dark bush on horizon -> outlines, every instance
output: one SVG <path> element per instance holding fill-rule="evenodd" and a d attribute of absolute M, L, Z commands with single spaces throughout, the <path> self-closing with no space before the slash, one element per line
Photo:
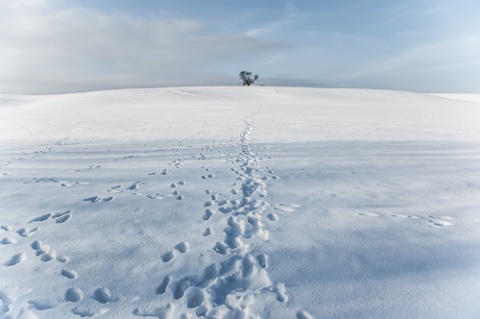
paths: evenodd
<path fill-rule="evenodd" d="M 259 76 L 257 74 L 253 75 L 252 72 L 246 71 L 242 71 L 241 73 L 240 71 L 239 77 L 242 82 L 243 86 L 249 86 L 253 84 L 254 84 L 254 82 L 258 80 Z"/>

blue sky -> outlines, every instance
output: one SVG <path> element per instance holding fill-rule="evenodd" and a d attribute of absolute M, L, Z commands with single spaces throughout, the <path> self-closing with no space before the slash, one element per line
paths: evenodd
<path fill-rule="evenodd" d="M 378 88 L 408 90 L 420 92 L 480 92 L 480 0 L 335 0 L 264 1 L 194 0 L 0 0 L 0 93 L 55 93 L 115 88 L 199 85 L 238 85 L 238 73 L 243 70 L 260 74 L 260 84 L 273 85 Z"/>

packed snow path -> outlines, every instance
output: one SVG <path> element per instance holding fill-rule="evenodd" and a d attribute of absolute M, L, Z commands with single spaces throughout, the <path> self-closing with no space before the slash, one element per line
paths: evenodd
<path fill-rule="evenodd" d="M 0 97 L 0 318 L 219 318 L 433 318 L 477 318 L 479 313 L 480 277 L 480 215 L 480 135 L 478 103 L 407 92 L 350 90 L 274 88 L 182 88 L 174 89 L 125 90 L 38 97 Z"/>

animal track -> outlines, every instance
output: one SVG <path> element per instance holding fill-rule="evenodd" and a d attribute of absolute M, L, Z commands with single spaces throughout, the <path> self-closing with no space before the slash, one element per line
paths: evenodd
<path fill-rule="evenodd" d="M 85 182 L 73 181 L 63 181 L 56 178 L 34 178 L 30 181 L 26 182 L 24 182 L 24 184 L 37 183 L 54 183 L 58 184 L 63 187 L 69 187 L 73 185 L 87 185 L 89 184 Z"/>
<path fill-rule="evenodd" d="M 32 249 L 36 251 L 37 252 L 37 256 L 44 253 L 45 251 L 44 245 L 40 242 L 38 241 L 34 241 L 31 245 Z"/>
<path fill-rule="evenodd" d="M 66 290 L 65 295 L 65 300 L 68 302 L 73 302 L 75 303 L 81 301 L 83 298 L 83 294 L 81 290 L 77 288 L 70 288 Z"/>
<path fill-rule="evenodd" d="M 143 181 L 138 181 L 136 182 L 135 182 L 128 187 L 127 186 L 127 190 L 134 191 L 136 191 L 145 184 L 144 183 Z"/>
<path fill-rule="evenodd" d="M 178 244 L 174 246 L 174 250 L 175 249 L 181 253 L 182 253 L 182 254 L 187 252 L 188 250 L 188 244 L 185 242 L 182 242 L 178 243 Z"/>
<path fill-rule="evenodd" d="M 166 263 L 173 259 L 174 257 L 174 255 L 172 251 L 169 251 L 167 252 L 162 255 L 161 256 L 162 261 L 165 263 Z"/>
<path fill-rule="evenodd" d="M 203 233 L 203 236 L 208 236 L 212 234 L 212 230 L 209 226 L 208 229 L 207 227 Z"/>
<path fill-rule="evenodd" d="M 186 295 L 187 299 L 187 307 L 190 308 L 194 308 L 198 307 L 204 302 L 205 298 L 203 291 L 199 288 L 195 287 L 191 287 L 193 288 L 190 288 Z"/>
<path fill-rule="evenodd" d="M 261 170 L 256 153 L 249 141 L 249 136 L 251 129 L 251 123 L 247 119 L 245 128 L 241 135 L 240 147 L 241 151 L 237 156 L 229 155 L 225 157 L 240 167 L 232 169 L 236 177 L 228 196 L 235 196 L 235 199 L 221 198 L 221 193 L 214 193 L 209 189 L 205 189 L 205 194 L 209 196 L 209 200 L 203 203 L 205 208 L 202 219 L 206 222 L 212 223 L 212 216 L 218 211 L 224 214 L 215 219 L 215 223 L 224 219 L 227 226 L 223 229 L 224 237 L 223 241 L 217 241 L 213 246 L 213 251 L 222 256 L 223 261 L 217 264 L 212 264 L 205 268 L 203 276 L 192 275 L 174 279 L 168 275 L 164 277 L 162 281 L 154 292 L 159 295 L 164 295 L 169 289 L 172 293 L 174 301 L 184 298 L 186 308 L 193 309 L 197 317 L 218 318 L 243 318 L 252 316 L 250 306 L 258 292 L 268 292 L 274 294 L 279 302 L 285 302 L 289 300 L 283 283 L 272 283 L 267 272 L 270 265 L 268 256 L 260 252 L 252 255 L 251 251 L 256 243 L 268 240 L 269 234 L 263 221 L 264 213 L 269 206 L 265 199 L 267 197 L 266 184 L 258 174 Z M 149 316 L 157 316 L 161 311 L 143 309 L 137 308 L 134 313 L 138 315 Z M 163 262 L 167 262 L 174 258 L 174 251 L 169 251 L 161 256 Z M 174 249 L 181 253 L 187 251 L 188 247 L 185 242 L 176 245 Z M 294 206 L 278 205 L 278 210 L 294 212 Z M 213 232 L 212 227 L 207 227 L 203 232 L 203 236 L 210 236 Z M 278 220 L 278 216 L 272 212 L 267 217 L 269 221 Z M 215 174 L 201 175 L 202 179 L 214 178 Z M 172 183 L 171 188 L 177 188 L 179 183 Z M 210 151 L 216 150 L 210 146 L 204 149 Z M 205 159 L 205 155 L 201 153 L 199 159 Z M 206 171 L 211 171 L 203 166 Z M 271 175 L 273 170 L 269 168 Z"/>
<path fill-rule="evenodd" d="M 203 220 L 208 221 L 213 214 L 214 214 L 214 210 L 210 209 L 207 209 L 205 212 L 204 217 L 203 215 Z"/>
<path fill-rule="evenodd" d="M 146 184 L 140 180 L 132 183 L 110 184 L 107 194 L 123 197 L 129 195 L 144 196 L 150 199 L 165 199 L 164 203 L 149 202 L 150 207 L 165 206 L 168 210 L 174 199 L 184 200 L 184 189 L 192 190 L 199 184 L 214 188 L 224 184 L 224 178 L 231 178 L 222 189 L 205 190 L 203 209 L 193 208 L 193 212 L 203 219 L 201 233 L 206 237 L 199 240 L 211 243 L 206 250 L 196 246 L 196 241 L 186 242 L 179 238 L 175 245 L 157 253 L 160 273 L 150 292 L 157 300 L 155 306 L 143 307 L 139 301 L 133 315 L 163 318 L 179 317 L 183 319 L 196 317 L 215 318 L 259 318 L 254 312 L 261 307 L 251 305 L 258 300 L 266 300 L 262 294 L 269 294 L 281 302 L 289 301 L 283 283 L 273 283 L 268 272 L 275 266 L 266 254 L 261 251 L 262 246 L 269 237 L 268 223 L 279 219 L 273 211 L 276 207 L 279 212 L 291 212 L 296 209 L 292 206 L 270 206 L 267 186 L 274 181 L 261 179 L 266 173 L 260 165 L 262 159 L 249 139 L 252 123 L 247 120 L 238 147 L 238 154 L 231 156 L 236 166 L 232 173 L 203 167 L 203 181 L 194 179 L 187 184 L 183 170 L 179 172 L 172 167 L 180 168 L 184 164 L 201 166 L 198 162 L 186 162 L 182 159 L 176 159 L 169 164 L 172 173 L 169 177 L 157 176 L 171 174 L 166 168 L 161 172 L 157 168 L 144 172 Z M 66 257 L 57 255 L 56 250 L 33 237 L 31 246 L 38 258 L 45 262 L 51 262 L 37 267 L 52 270 L 64 287 L 59 293 L 62 301 L 32 300 L 29 305 L 35 310 L 44 310 L 59 306 L 64 307 L 63 301 L 71 303 L 68 307 L 73 314 L 83 317 L 95 316 L 106 311 L 104 305 L 121 300 L 106 288 L 82 290 L 75 286 L 82 283 L 83 276 L 78 277 L 77 273 L 69 267 L 75 263 L 56 265 L 52 260 L 68 262 Z M 68 211 L 58 213 L 44 214 L 31 220 L 29 225 L 15 226 L 15 230 L 24 226 L 41 226 L 42 230 L 67 228 L 85 216 Z M 213 260 L 204 269 L 203 273 L 164 273 L 165 270 L 174 269 L 179 265 L 188 267 L 193 260 L 191 254 L 198 251 L 203 260 Z M 101 209 L 101 203 L 112 201 L 114 197 L 91 196 L 82 200 L 89 204 L 99 203 L 94 209 Z M 228 155 L 213 146 L 204 149 L 217 161 L 217 150 L 223 158 Z M 39 229 L 25 228 L 17 233 L 26 238 Z M 138 301 L 137 296 L 125 295 L 118 305 L 124 308 L 123 298 Z M 173 303 L 184 302 L 177 315 Z M 10 244 L 6 233 L 1 244 Z M 190 204 L 188 199 L 178 205 L 186 207 Z M 154 189 L 151 194 L 140 193 L 150 188 Z M 127 218 L 135 219 L 140 218 L 138 214 Z M 161 185 L 153 184 L 159 180 L 164 181 Z M 176 302 L 168 303 L 168 298 L 173 298 Z M 199 158 L 207 159 L 203 152 Z M 88 169 L 101 168 L 93 165 Z M 217 182 L 208 181 L 216 177 Z M 269 167 L 269 174 L 275 173 Z"/>
<path fill-rule="evenodd" d="M 59 305 L 58 301 L 54 300 L 30 300 L 29 303 L 30 304 L 37 310 L 41 311 L 51 309 L 56 307 Z"/>
<path fill-rule="evenodd" d="M 269 213 L 267 216 L 268 219 L 272 221 L 278 221 L 278 215 L 277 215 L 273 213 Z"/>
<path fill-rule="evenodd" d="M 112 196 L 104 198 L 103 198 L 100 196 L 94 196 L 85 199 L 82 201 L 88 201 L 92 203 L 107 202 L 111 201 L 115 198 Z"/>
<path fill-rule="evenodd" d="M 39 241 L 35 241 L 31 244 L 31 248 L 36 252 L 36 256 L 40 256 L 41 261 L 46 262 L 50 261 L 56 258 L 56 252 L 52 248 L 47 245 L 42 243 Z"/>
<path fill-rule="evenodd" d="M 448 216 L 429 216 L 428 222 L 429 222 L 430 227 L 439 228 L 445 227 L 454 226 L 453 219 L 452 217 Z"/>
<path fill-rule="evenodd" d="M 56 223 L 63 223 L 67 221 L 71 216 L 72 215 L 67 214 L 65 215 L 64 215 L 60 217 L 57 220 L 56 218 Z"/>
<path fill-rule="evenodd" d="M 68 215 L 72 213 L 72 210 L 68 210 L 66 211 L 61 213 L 57 213 L 52 215 L 51 218 L 54 219 L 60 218 L 66 215 Z"/>
<path fill-rule="evenodd" d="M 31 229 L 29 228 L 23 228 L 17 231 L 17 234 L 23 237 L 29 237 L 33 234 L 39 230 L 39 227 L 36 227 Z"/>
<path fill-rule="evenodd" d="M 265 254 L 258 254 L 256 258 L 260 267 L 264 268 L 264 269 L 268 268 L 268 256 Z"/>
<path fill-rule="evenodd" d="M 413 215 L 395 214 L 390 217 L 406 219 L 419 220 L 426 222 L 430 227 L 435 228 L 441 228 L 453 226 L 455 225 L 453 221 L 454 221 L 453 217 L 447 216 L 429 216 L 428 218 L 424 218 L 420 216 Z M 375 213 L 373 213 L 369 212 L 365 213 L 361 212 L 363 213 L 359 213 L 359 215 L 370 217 L 381 217 L 382 215 Z"/>
<path fill-rule="evenodd" d="M 14 238 L 5 237 L 7 238 L 3 238 L 0 242 L 0 244 L 5 245 L 13 244 L 17 242 L 16 241 Z"/>
<path fill-rule="evenodd" d="M 201 176 L 201 179 L 210 179 L 215 177 L 215 175 L 213 174 L 208 174 L 210 175 L 205 175 Z"/>
<path fill-rule="evenodd" d="M 26 256 L 24 253 L 20 253 L 13 256 L 7 261 L 3 264 L 8 267 L 14 266 L 26 260 L 27 257 Z"/>
<path fill-rule="evenodd" d="M 286 204 L 280 203 L 280 204 L 273 207 L 274 209 L 282 212 L 291 213 L 296 212 L 294 211 L 301 206 L 294 204 Z"/>
<path fill-rule="evenodd" d="M 378 217 L 381 215 L 374 213 L 370 213 L 366 212 L 368 213 L 359 213 L 360 215 L 374 217 Z"/>
<path fill-rule="evenodd" d="M 155 292 L 158 295 L 163 295 L 166 291 L 171 280 L 170 276 L 166 275 L 163 279 L 159 286 L 157 288 Z"/>
<path fill-rule="evenodd" d="M 99 308 L 81 307 L 77 306 L 71 310 L 74 314 L 79 316 L 82 317 L 92 317 L 97 315 L 106 313 L 109 310 L 105 308 Z"/>
<path fill-rule="evenodd" d="M 122 192 L 117 189 L 119 189 L 123 186 L 121 185 L 116 185 L 112 187 L 111 186 L 110 190 L 107 191 L 112 192 Z"/>
<path fill-rule="evenodd" d="M 95 290 L 93 295 L 92 298 L 93 299 L 98 302 L 104 304 L 112 302 L 116 302 L 120 299 L 116 298 L 112 297 L 112 296 L 108 288 L 99 288 Z"/>
<path fill-rule="evenodd" d="M 72 210 L 68 210 L 66 211 L 61 213 L 49 214 L 45 214 L 35 218 L 28 222 L 29 223 L 37 223 L 46 221 L 50 219 L 56 220 L 54 221 L 58 224 L 59 224 L 63 223 L 70 219 L 71 217 Z M 31 230 L 24 229 L 20 235 L 24 237 L 29 237 L 29 234 L 31 234 L 35 231 Z"/>
<path fill-rule="evenodd" d="M 299 319 L 315 319 L 311 314 L 306 311 L 302 310 L 303 311 L 298 311 L 296 315 L 296 318 Z"/>
<path fill-rule="evenodd" d="M 125 160 L 131 159 L 135 157 L 134 155 L 127 155 L 123 156 L 124 157 L 114 159 L 114 161 Z"/>
<path fill-rule="evenodd" d="M 84 170 L 90 170 L 99 169 L 103 166 L 99 165 L 90 165 L 88 166 L 84 169 L 78 169 L 73 172 L 80 172 Z"/>
<path fill-rule="evenodd" d="M 72 270 L 70 270 L 62 269 L 61 274 L 63 276 L 69 279 L 75 279 L 77 276 L 76 272 Z"/>
<path fill-rule="evenodd" d="M 163 318 L 167 319 L 172 318 L 173 313 L 175 308 L 173 304 L 167 303 L 169 304 L 163 305 L 165 306 L 150 308 L 142 307 L 136 308 L 133 312 L 134 315 L 145 317 L 152 317 Z"/>
<path fill-rule="evenodd" d="M 44 221 L 50 218 L 52 214 L 47 214 L 40 216 L 33 219 L 28 223 L 36 222 L 39 222 Z"/>

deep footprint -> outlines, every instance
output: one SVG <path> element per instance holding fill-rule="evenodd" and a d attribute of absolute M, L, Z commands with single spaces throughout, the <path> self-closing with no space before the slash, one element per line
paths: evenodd
<path fill-rule="evenodd" d="M 118 301 L 118 298 L 113 298 L 110 292 L 107 288 L 99 288 L 95 290 L 93 295 L 92 298 L 93 299 L 98 302 L 104 304 L 111 302 L 115 302 Z"/>
<path fill-rule="evenodd" d="M 188 244 L 186 242 L 182 242 L 174 246 L 174 250 L 175 249 L 181 253 L 186 253 L 188 250 Z"/>
<path fill-rule="evenodd" d="M 167 289 L 171 279 L 170 276 L 166 275 L 163 279 L 162 281 L 155 291 L 156 294 L 158 295 L 162 295 L 166 292 L 166 288 Z"/>
<path fill-rule="evenodd" d="M 80 289 L 76 288 L 69 288 L 65 293 L 65 300 L 68 302 L 79 302 L 83 297 L 82 291 Z"/>
<path fill-rule="evenodd" d="M 174 255 L 172 251 L 168 251 L 170 252 L 167 252 L 162 255 L 161 254 L 161 258 L 164 263 L 168 262 L 174 258 Z"/>
<path fill-rule="evenodd" d="M 7 261 L 3 264 L 8 267 L 16 265 L 26 260 L 26 256 L 24 253 L 20 253 L 13 256 Z"/>

